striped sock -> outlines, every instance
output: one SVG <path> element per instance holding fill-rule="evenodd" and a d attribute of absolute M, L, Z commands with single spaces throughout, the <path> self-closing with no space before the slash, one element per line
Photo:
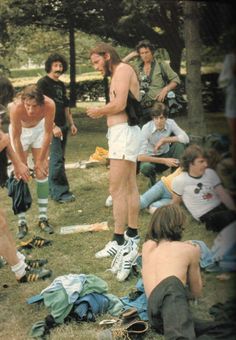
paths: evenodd
<path fill-rule="evenodd" d="M 17 215 L 18 219 L 18 224 L 20 227 L 21 223 L 26 224 L 26 215 L 23 211 L 23 213 L 21 213 Z"/>
<path fill-rule="evenodd" d="M 37 187 L 38 206 L 39 210 L 39 219 L 47 219 L 48 198 L 49 193 L 48 178 L 46 178 L 42 180 L 36 179 Z"/>

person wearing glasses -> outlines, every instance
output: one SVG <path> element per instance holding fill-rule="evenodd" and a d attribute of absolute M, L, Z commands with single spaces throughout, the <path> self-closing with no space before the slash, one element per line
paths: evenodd
<path fill-rule="evenodd" d="M 178 203 L 183 202 L 187 209 L 195 219 L 206 224 L 206 229 L 219 232 L 228 225 L 236 220 L 236 208 L 233 200 L 222 184 L 220 179 L 216 172 L 212 169 L 208 168 L 207 154 L 199 145 L 190 145 L 184 152 L 180 164 L 182 168 L 183 172 L 178 176 L 173 179 L 172 186 L 173 194 L 172 199 L 172 203 Z"/>

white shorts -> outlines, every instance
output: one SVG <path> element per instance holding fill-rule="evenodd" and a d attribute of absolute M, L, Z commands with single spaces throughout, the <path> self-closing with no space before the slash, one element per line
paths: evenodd
<path fill-rule="evenodd" d="M 137 162 L 137 157 L 139 153 L 141 141 L 141 131 L 139 126 L 129 126 L 128 123 L 122 123 L 113 126 L 109 128 L 107 134 L 109 149 L 109 159 L 118 159 L 127 160 L 133 162 Z"/>
<path fill-rule="evenodd" d="M 44 124 L 45 119 L 43 118 L 36 126 L 28 128 L 22 127 L 22 132 L 20 138 L 21 143 L 24 151 L 27 151 L 30 147 L 33 148 L 41 148 L 43 143 L 44 133 Z M 15 144 L 13 144 L 12 133 L 12 128 L 10 123 L 9 128 L 9 134 L 12 146 Z"/>

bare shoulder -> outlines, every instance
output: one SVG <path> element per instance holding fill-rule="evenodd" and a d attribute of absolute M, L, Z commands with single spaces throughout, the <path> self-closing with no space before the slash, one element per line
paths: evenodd
<path fill-rule="evenodd" d="M 142 247 L 142 254 L 145 255 L 143 254 L 148 253 L 156 249 L 158 245 L 157 242 L 156 242 L 152 240 L 149 240 L 145 242 Z"/>
<path fill-rule="evenodd" d="M 55 105 L 54 101 L 50 98 L 46 96 L 44 96 L 45 100 L 45 105 L 48 107 L 55 107 Z"/>
<path fill-rule="evenodd" d="M 20 119 L 22 113 L 23 115 L 25 111 L 25 110 L 24 106 L 21 100 L 19 99 L 14 100 L 12 103 L 11 102 L 8 106 L 9 113 L 11 118 L 15 117 Z"/>
<path fill-rule="evenodd" d="M 197 244 L 193 243 L 190 241 L 185 241 L 187 242 L 183 242 L 184 246 L 185 246 L 186 250 L 193 261 L 194 260 L 199 261 L 200 257 L 200 248 Z"/>

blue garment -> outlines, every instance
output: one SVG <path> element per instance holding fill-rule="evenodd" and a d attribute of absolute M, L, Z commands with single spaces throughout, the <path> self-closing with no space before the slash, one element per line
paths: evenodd
<path fill-rule="evenodd" d="M 215 239 L 213 245 L 210 250 L 203 241 L 196 240 L 192 240 L 192 242 L 198 244 L 201 250 L 200 260 L 200 264 L 201 268 L 205 268 L 208 271 L 236 271 L 236 222 L 232 222 L 219 233 Z"/>
<path fill-rule="evenodd" d="M 145 321 L 148 320 L 147 307 L 147 299 L 144 289 L 142 278 L 140 278 L 137 283 L 136 286 L 137 291 L 141 292 L 140 293 L 135 300 L 130 299 L 129 295 L 122 298 L 121 299 L 122 303 L 124 304 L 124 308 L 125 310 L 130 308 L 132 307 L 136 308 L 139 315 L 141 319 Z"/>
<path fill-rule="evenodd" d="M 109 305 L 109 301 L 107 297 L 102 294 L 95 293 L 91 293 L 77 299 L 74 304 L 76 307 L 73 311 L 78 315 L 80 319 L 82 319 L 87 316 L 88 316 L 89 312 L 92 312 L 93 315 L 102 314 L 107 312 Z M 94 321 L 92 320 L 87 320 L 90 321 Z"/>
<path fill-rule="evenodd" d="M 140 209 L 143 209 L 149 207 L 153 207 L 160 208 L 160 207 L 170 203 L 172 196 L 171 194 L 164 184 L 160 179 L 159 181 L 143 194 L 140 197 Z"/>

